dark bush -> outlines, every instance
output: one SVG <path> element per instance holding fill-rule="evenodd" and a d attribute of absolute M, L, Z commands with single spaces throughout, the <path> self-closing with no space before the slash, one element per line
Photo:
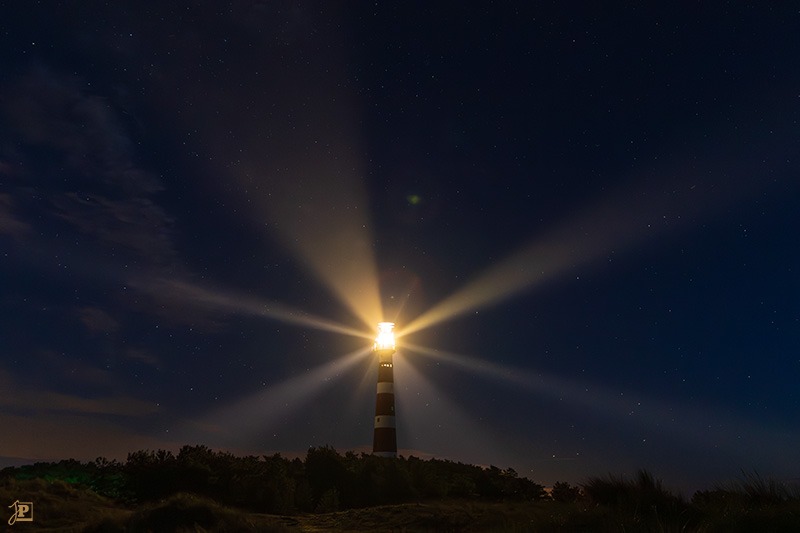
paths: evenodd
<path fill-rule="evenodd" d="M 573 503 L 579 500 L 582 494 L 580 487 L 573 486 L 566 482 L 556 482 L 552 488 L 551 496 L 554 501 L 565 503 Z"/>
<path fill-rule="evenodd" d="M 124 463 L 99 458 L 93 462 L 84 464 L 73 460 L 3 469 L 0 478 L 61 480 L 71 485 L 83 485 L 102 495 L 130 504 L 137 504 L 160 501 L 179 493 L 189 493 L 208 498 L 221 504 L 259 513 L 288 514 L 298 512 L 327 511 L 406 502 L 422 499 L 475 498 L 497 501 L 532 501 L 544 498 L 543 486 L 517 475 L 513 469 L 487 468 L 434 459 L 424 461 L 416 458 L 384 458 L 366 454 L 347 453 L 343 456 L 330 446 L 309 448 L 305 460 L 289 460 L 277 454 L 269 457 L 238 457 L 203 446 L 183 446 L 176 455 L 166 450 L 131 452 Z M 154 515 L 158 520 L 169 521 L 176 508 L 166 507 Z M 211 517 L 197 514 L 192 516 L 202 528 Z M 182 510 L 180 516 L 204 511 L 202 507 Z"/>

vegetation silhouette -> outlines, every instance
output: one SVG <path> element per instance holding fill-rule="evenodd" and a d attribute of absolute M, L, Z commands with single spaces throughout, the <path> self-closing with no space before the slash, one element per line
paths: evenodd
<path fill-rule="evenodd" d="M 631 479 L 616 476 L 590 477 L 580 486 L 558 481 L 550 489 L 519 475 L 512 468 L 482 467 L 438 459 L 386 458 L 348 452 L 342 455 L 330 446 L 311 447 L 304 458 L 289 459 L 280 455 L 239 457 L 200 445 L 184 446 L 178 452 L 142 450 L 130 453 L 124 462 L 99 458 L 86 464 L 72 459 L 0 469 L 0 501 L 34 501 L 37 527 L 58 531 L 255 531 L 338 530 L 361 531 L 399 530 L 408 531 L 530 531 L 792 531 L 800 531 L 800 488 L 746 473 L 741 481 L 696 492 L 689 501 L 665 488 L 660 480 L 642 469 Z"/>

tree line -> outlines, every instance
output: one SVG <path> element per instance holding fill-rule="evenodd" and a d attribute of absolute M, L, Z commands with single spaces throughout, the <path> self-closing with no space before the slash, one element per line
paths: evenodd
<path fill-rule="evenodd" d="M 203 445 L 185 445 L 175 454 L 165 450 L 142 450 L 129 453 L 125 462 L 101 458 L 85 463 L 69 460 L 0 469 L 0 478 L 60 480 L 89 487 L 96 493 L 121 501 L 134 504 L 160 500 L 179 493 L 191 493 L 211 498 L 223 504 L 262 513 L 287 514 L 302 512 L 326 512 L 377 505 L 452 498 L 465 498 L 499 501 L 530 501 L 546 498 L 544 487 L 516 473 L 513 469 L 487 468 L 439 459 L 424 460 L 414 457 L 384 458 L 366 454 L 340 453 L 330 446 L 311 447 L 304 458 L 289 459 L 280 455 L 239 457 L 227 452 L 213 450 Z"/>

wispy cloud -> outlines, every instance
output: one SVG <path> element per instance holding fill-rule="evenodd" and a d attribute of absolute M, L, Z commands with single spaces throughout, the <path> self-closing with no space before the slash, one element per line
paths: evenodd
<path fill-rule="evenodd" d="M 14 202 L 11 196 L 7 194 L 0 193 L 0 234 L 4 234 L 10 236 L 19 238 L 28 235 L 31 231 L 31 226 L 26 222 L 19 218 L 14 212 Z"/>
<path fill-rule="evenodd" d="M 57 74 L 46 67 L 38 67 L 0 88 L 0 109 L 6 125 L 0 139 L 4 141 L 0 155 L 6 167 L 14 169 L 0 189 L 0 232 L 36 231 L 43 239 L 58 237 L 59 242 L 81 242 L 81 252 L 134 262 L 141 267 L 176 269 L 181 262 L 173 242 L 172 219 L 153 196 L 164 189 L 160 179 L 140 166 L 136 160 L 135 145 L 119 111 L 110 100 L 92 92 L 78 77 Z M 67 227 L 53 223 L 54 219 L 66 222 Z M 44 149 L 48 157 L 38 157 Z"/>
<path fill-rule="evenodd" d="M 155 368 L 159 368 L 161 366 L 161 362 L 159 358 L 146 350 L 136 348 L 132 348 L 124 351 L 123 355 L 129 360 L 136 361 Z"/>
<path fill-rule="evenodd" d="M 52 204 L 58 217 L 70 223 L 76 230 L 95 239 L 98 244 L 107 246 L 122 254 L 127 253 L 138 260 L 153 267 L 170 267 L 179 263 L 179 257 L 173 245 L 170 228 L 172 221 L 165 211 L 148 198 L 143 197 L 114 200 L 100 194 L 71 192 L 52 198 Z"/>
<path fill-rule="evenodd" d="M 173 442 L 167 439 L 139 433 L 115 423 L 93 417 L 81 416 L 61 412 L 35 417 L 12 414 L 0 413 L 0 426 L 3 432 L 3 438 L 0 442 L 0 455 L 7 457 L 16 457 L 37 460 L 59 460 L 67 458 L 88 461 L 100 456 L 122 460 L 126 459 L 127 453 L 142 449 L 164 449 L 177 450 L 181 443 Z"/>
<path fill-rule="evenodd" d="M 107 394 L 117 390 L 120 385 L 119 381 L 112 371 L 106 368 L 92 364 L 78 357 L 68 355 L 63 352 L 55 351 L 48 349 L 32 352 L 31 357 L 39 368 L 44 369 L 42 375 L 52 377 L 56 383 L 65 386 L 87 386 L 96 391 L 102 391 Z M 36 389 L 36 385 L 26 388 Z M 17 388 L 23 387 L 18 382 Z M 28 383 L 27 379 L 23 382 Z"/>
<path fill-rule="evenodd" d="M 12 396 L 8 392 L 0 393 L 0 405 L 7 407 L 30 411 L 68 412 L 79 414 L 102 414 L 126 416 L 140 416 L 157 412 L 156 404 L 124 396 L 91 398 L 87 398 L 50 391 L 16 391 Z"/>
<path fill-rule="evenodd" d="M 88 398 L 35 387 L 18 385 L 14 375 L 0 370 L 0 406 L 7 410 L 11 410 L 23 412 L 64 412 L 76 414 L 91 415 L 102 414 L 134 417 L 143 416 L 154 413 L 158 410 L 156 404 L 126 396 L 117 395 Z"/>
<path fill-rule="evenodd" d="M 179 275 L 190 280 L 192 276 L 175 243 L 174 219 L 156 195 L 165 189 L 162 180 L 138 163 L 137 143 L 120 106 L 111 98 L 104 97 L 77 76 L 65 75 L 43 66 L 38 66 L 0 86 L 0 112 L 4 125 L 0 140 L 0 233 L 17 237 L 23 244 L 17 254 L 19 260 L 57 276 L 66 275 L 90 283 L 102 282 L 121 287 L 128 287 L 131 274 L 156 277 Z M 99 308 L 81 307 L 75 311 L 87 332 L 93 335 L 124 331 L 126 325 Z M 128 298 L 129 292 L 117 291 L 113 296 L 140 311 L 163 316 L 161 304 L 148 293 Z M 173 317 L 176 322 L 213 324 L 204 311 Z M 147 364 L 156 364 L 147 358 Z"/>
<path fill-rule="evenodd" d="M 128 195 L 146 195 L 164 189 L 158 178 L 138 167 L 134 161 L 133 144 L 116 111 L 108 99 L 87 91 L 87 85 L 77 77 L 60 75 L 45 67 L 37 67 L 16 81 L 5 96 L 4 111 L 16 139 L 29 146 L 44 146 L 54 150 L 58 167 L 62 171 L 46 177 L 52 183 L 63 182 L 65 171 L 73 174 L 72 186 L 82 178 L 91 183 L 100 183 L 120 189 Z M 33 165 L 28 158 L 22 162 L 29 171 Z M 35 179 L 42 179 L 38 173 Z"/>
<path fill-rule="evenodd" d="M 105 311 L 97 307 L 80 307 L 76 312 L 81 322 L 91 334 L 113 333 L 119 330 L 119 325 L 118 321 Z"/>

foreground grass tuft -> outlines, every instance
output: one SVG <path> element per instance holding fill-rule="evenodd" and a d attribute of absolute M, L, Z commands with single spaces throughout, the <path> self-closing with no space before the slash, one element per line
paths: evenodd
<path fill-rule="evenodd" d="M 703 516 L 707 532 L 729 532 L 733 533 L 754 531 L 787 532 L 800 531 L 800 485 L 783 483 L 772 480 L 765 480 L 756 473 L 744 473 L 743 479 L 719 486 L 711 490 L 696 492 L 692 498 L 692 504 Z"/>
<path fill-rule="evenodd" d="M 620 530 L 677 531 L 695 530 L 699 522 L 699 517 L 692 507 L 679 496 L 664 488 L 662 482 L 645 470 L 640 470 L 634 479 L 611 476 L 590 478 L 582 487 L 584 493 L 591 503 L 607 508 L 610 512 L 607 525 L 612 528 L 616 527 Z"/>
<path fill-rule="evenodd" d="M 131 513 L 114 502 L 95 493 L 84 487 L 74 486 L 59 480 L 49 481 L 41 479 L 21 480 L 7 479 L 0 482 L 0 499 L 3 508 L 15 500 L 32 502 L 34 522 L 30 524 L 16 524 L 21 528 L 67 533 L 82 531 L 87 524 L 101 521 L 118 522 L 124 521 Z M 9 516 L 3 513 L 4 522 Z"/>

